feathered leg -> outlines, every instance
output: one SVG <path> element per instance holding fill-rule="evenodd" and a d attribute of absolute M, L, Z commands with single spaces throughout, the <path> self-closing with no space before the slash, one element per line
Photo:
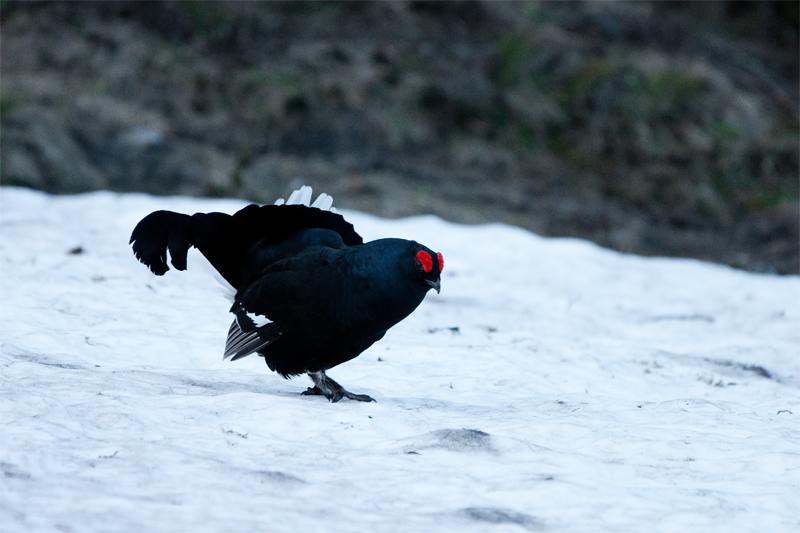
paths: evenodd
<path fill-rule="evenodd" d="M 309 376 L 315 384 L 314 388 L 310 387 L 301 394 L 306 395 L 323 395 L 333 403 L 337 402 L 344 397 L 353 400 L 365 402 L 374 402 L 375 400 L 367 395 L 354 394 L 346 390 L 340 385 L 325 374 L 324 371 L 319 371 L 315 372 L 308 372 Z"/>

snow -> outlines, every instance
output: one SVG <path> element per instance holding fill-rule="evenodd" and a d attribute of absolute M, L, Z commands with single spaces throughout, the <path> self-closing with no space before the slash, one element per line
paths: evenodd
<path fill-rule="evenodd" d="M 354 212 L 343 213 L 367 241 L 382 237 L 414 238 L 445 257 L 441 295 L 431 291 L 419 309 L 358 358 L 328 372 L 351 392 L 372 395 L 378 403 L 328 402 L 322 397 L 299 395 L 311 383 L 306 377 L 284 380 L 254 356 L 232 363 L 221 359 L 232 316 L 206 261 L 193 250 L 187 270 L 156 277 L 135 260 L 127 242 L 135 223 L 153 210 L 236 212 L 244 202 L 99 193 L 57 197 L 8 186 L 0 190 L 0 360 L 2 364 L 0 526 L 3 532 L 314 531 L 392 532 L 653 531 L 797 531 L 800 524 L 800 278 L 751 274 L 697 261 L 622 255 L 579 240 L 542 238 L 521 229 L 499 225 L 463 226 L 428 217 L 389 221 Z"/>

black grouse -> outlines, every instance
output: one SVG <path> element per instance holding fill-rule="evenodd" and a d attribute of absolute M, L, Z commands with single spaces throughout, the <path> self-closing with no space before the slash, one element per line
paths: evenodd
<path fill-rule="evenodd" d="M 343 397 L 361 401 L 375 401 L 369 396 L 350 393 L 324 373 L 331 368 L 356 357 L 417 308 L 430 288 L 440 291 L 440 274 L 443 267 L 443 256 L 414 241 L 388 238 L 364 243 L 351 224 L 331 208 L 332 198 L 324 193 L 310 206 L 312 188 L 304 186 L 292 194 L 288 201 L 278 200 L 275 205 L 250 205 L 231 215 L 220 213 L 198 213 L 191 216 L 169 211 L 155 211 L 137 223 L 130 240 L 135 257 L 158 276 L 168 272 L 167 250 L 175 269 L 186 270 L 188 247 L 195 246 L 236 292 L 230 311 L 236 316 L 228 332 L 224 358 L 235 360 L 256 353 L 264 358 L 269 368 L 287 378 L 307 372 L 315 385 L 302 393 L 323 395 L 334 403 Z"/>

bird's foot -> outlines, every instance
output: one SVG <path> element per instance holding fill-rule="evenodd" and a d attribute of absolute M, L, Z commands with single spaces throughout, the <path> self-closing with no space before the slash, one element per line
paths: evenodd
<path fill-rule="evenodd" d="M 374 398 L 364 394 L 355 394 L 348 391 L 341 387 L 342 396 L 352 400 L 364 402 L 377 402 Z M 339 400 L 330 400 L 334 402 Z"/>
<path fill-rule="evenodd" d="M 334 404 L 343 398 L 347 398 L 352 400 L 366 402 L 376 402 L 373 398 L 367 395 L 354 394 L 348 391 L 336 382 L 330 378 L 322 371 L 316 372 L 308 372 L 309 376 L 315 384 L 314 388 L 310 387 L 301 394 L 306 395 L 323 395 Z"/>

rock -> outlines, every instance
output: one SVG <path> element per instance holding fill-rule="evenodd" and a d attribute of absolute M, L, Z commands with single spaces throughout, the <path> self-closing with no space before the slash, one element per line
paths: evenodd
<path fill-rule="evenodd" d="M 236 167 L 236 161 L 234 157 L 208 145 L 192 141 L 174 140 L 167 143 L 158 166 L 151 175 L 147 176 L 148 188 L 163 189 L 165 193 L 198 196 L 218 196 L 230 194 L 233 186 Z"/>
<path fill-rule="evenodd" d="M 3 149 L 0 153 L 0 169 L 2 169 L 2 184 L 7 185 L 21 186 L 43 190 L 47 187 L 36 162 L 36 155 L 28 150 L 19 140 L 19 135 L 3 130 Z"/>
<path fill-rule="evenodd" d="M 40 188 L 52 193 L 77 193 L 107 188 L 108 181 L 104 174 L 88 160 L 84 151 L 71 135 L 64 120 L 54 111 L 38 106 L 31 105 L 11 111 L 3 116 L 3 163 L 1 171 L 3 183 L 16 184 Z"/>
<path fill-rule="evenodd" d="M 505 103 L 514 116 L 514 120 L 519 122 L 532 131 L 537 132 L 543 135 L 547 127 L 554 124 L 564 124 L 568 118 L 556 102 L 537 91 L 533 89 L 526 89 L 516 88 L 505 91 L 503 97 Z"/>
<path fill-rule="evenodd" d="M 117 141 L 120 145 L 129 147 L 133 149 L 145 149 L 161 147 L 164 143 L 164 136 L 163 132 L 155 128 L 144 126 L 131 128 L 123 132 L 118 136 Z"/>

